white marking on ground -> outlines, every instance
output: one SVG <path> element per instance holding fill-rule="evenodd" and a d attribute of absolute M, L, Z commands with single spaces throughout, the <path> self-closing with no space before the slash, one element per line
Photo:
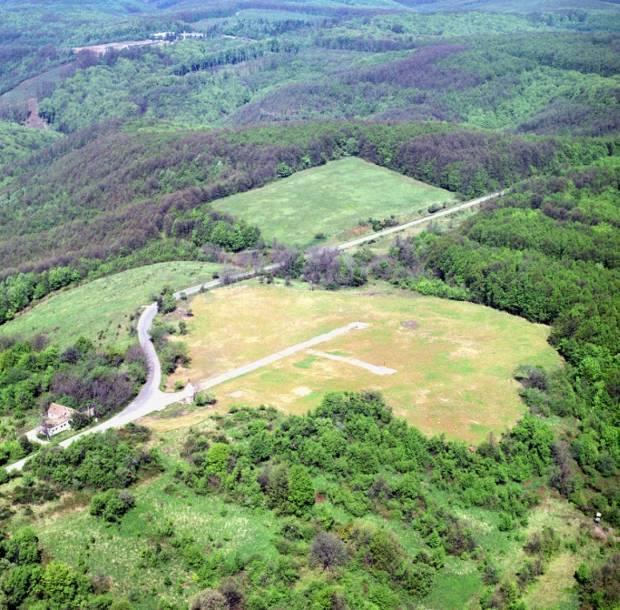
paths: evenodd
<path fill-rule="evenodd" d="M 366 370 L 374 374 L 382 376 L 387 375 L 391 375 L 398 372 L 394 369 L 387 367 L 375 365 L 355 358 L 335 355 L 315 350 L 308 350 L 309 353 L 315 356 L 335 361 L 349 364 Z"/>
<path fill-rule="evenodd" d="M 196 387 L 200 390 L 206 390 L 274 363 L 299 352 L 306 351 L 317 345 L 331 340 L 346 334 L 354 330 L 366 329 L 370 325 L 360 322 L 353 322 L 345 326 L 336 329 L 308 340 L 289 347 L 253 362 L 231 370 L 198 383 Z"/>

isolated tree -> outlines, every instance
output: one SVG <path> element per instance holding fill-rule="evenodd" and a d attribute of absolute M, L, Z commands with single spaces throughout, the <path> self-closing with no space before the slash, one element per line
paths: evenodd
<path fill-rule="evenodd" d="M 347 553 L 345 545 L 338 537 L 330 533 L 324 532 L 320 532 L 315 537 L 312 543 L 310 553 L 310 559 L 313 564 L 318 565 L 325 569 L 342 565 L 347 561 Z"/>

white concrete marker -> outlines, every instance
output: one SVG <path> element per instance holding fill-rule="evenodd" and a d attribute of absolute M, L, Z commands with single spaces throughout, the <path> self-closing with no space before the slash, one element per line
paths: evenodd
<path fill-rule="evenodd" d="M 382 376 L 387 375 L 391 375 L 397 372 L 396 370 L 388 367 L 374 365 L 352 357 L 341 356 L 324 352 L 313 350 L 308 350 L 309 353 L 318 357 L 349 364 L 366 370 L 374 374 Z"/>

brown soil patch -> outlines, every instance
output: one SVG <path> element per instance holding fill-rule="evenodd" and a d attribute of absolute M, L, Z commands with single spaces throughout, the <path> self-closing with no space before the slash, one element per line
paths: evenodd
<path fill-rule="evenodd" d="M 25 126 L 30 128 L 41 129 L 48 129 L 48 123 L 43 119 L 39 116 L 38 105 L 38 100 L 35 98 L 29 98 L 27 104 L 28 116 L 25 122 Z"/>

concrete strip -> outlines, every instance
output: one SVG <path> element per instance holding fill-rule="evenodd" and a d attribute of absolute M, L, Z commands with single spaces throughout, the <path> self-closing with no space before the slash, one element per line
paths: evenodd
<path fill-rule="evenodd" d="M 284 349 L 268 356 L 253 362 L 231 370 L 219 375 L 206 380 L 197 384 L 198 389 L 202 390 L 209 389 L 216 386 L 274 363 L 297 353 L 308 350 L 316 345 L 329 341 L 352 331 L 367 328 L 369 325 L 361 322 L 354 322 L 347 325 Z"/>
<path fill-rule="evenodd" d="M 374 365 L 355 358 L 336 355 L 315 350 L 308 350 L 309 353 L 315 356 L 335 361 L 349 364 L 366 370 L 374 374 L 382 376 L 395 374 L 397 370 L 387 367 Z"/>

